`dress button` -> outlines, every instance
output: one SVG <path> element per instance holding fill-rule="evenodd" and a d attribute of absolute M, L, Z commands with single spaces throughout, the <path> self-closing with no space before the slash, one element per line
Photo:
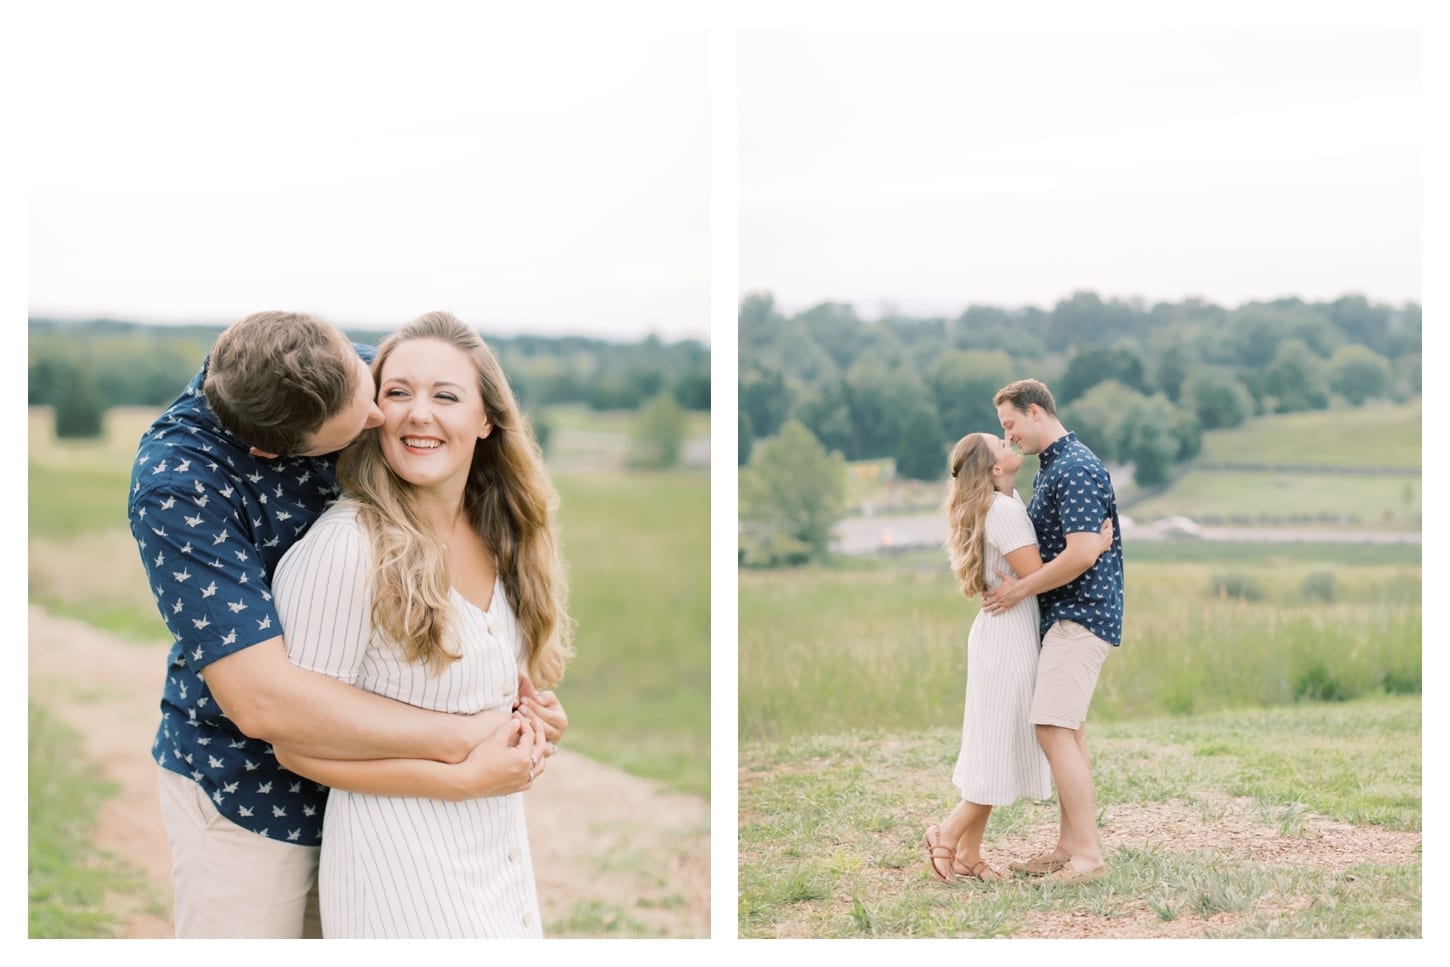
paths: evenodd
<path fill-rule="evenodd" d="M 524 912 L 522 919 L 523 925 L 526 927 L 532 927 L 532 914 L 529 912 Z"/>
<path fill-rule="evenodd" d="M 519 849 L 516 847 L 509 850 L 507 856 L 509 862 L 513 863 L 518 861 L 520 853 Z"/>

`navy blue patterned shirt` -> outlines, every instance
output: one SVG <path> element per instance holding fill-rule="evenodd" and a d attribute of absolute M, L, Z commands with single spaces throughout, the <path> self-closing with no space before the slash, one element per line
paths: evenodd
<path fill-rule="evenodd" d="M 280 767 L 268 743 L 245 736 L 220 709 L 201 674 L 209 663 L 282 634 L 270 589 L 271 575 L 279 560 L 337 495 L 334 456 L 263 459 L 249 455 L 250 445 L 222 426 L 208 405 L 202 389 L 207 363 L 200 372 L 142 436 L 133 470 L 128 510 L 130 522 L 159 610 L 173 637 L 161 702 L 161 720 L 151 751 L 159 765 L 200 783 L 223 817 L 270 839 L 310 846 L 319 846 L 326 788 Z M 363 359 L 372 359 L 372 347 L 356 346 Z"/>
<path fill-rule="evenodd" d="M 1073 581 L 1038 595 L 1043 636 L 1056 621 L 1073 620 L 1114 646 L 1120 645 L 1123 607 L 1123 561 L 1116 499 L 1109 473 L 1100 459 L 1070 432 L 1042 451 L 1028 512 L 1037 534 L 1039 549 L 1044 564 L 1058 557 L 1066 548 L 1068 533 L 1098 532 L 1105 517 L 1111 517 L 1114 528 L 1113 546 L 1098 558 L 1093 566 Z"/>

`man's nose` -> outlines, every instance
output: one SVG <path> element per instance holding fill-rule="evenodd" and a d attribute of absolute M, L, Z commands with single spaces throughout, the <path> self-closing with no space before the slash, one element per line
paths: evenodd
<path fill-rule="evenodd" d="M 369 429 L 381 426 L 385 420 L 384 414 L 374 401 L 371 405 L 364 425 L 364 429 Z"/>

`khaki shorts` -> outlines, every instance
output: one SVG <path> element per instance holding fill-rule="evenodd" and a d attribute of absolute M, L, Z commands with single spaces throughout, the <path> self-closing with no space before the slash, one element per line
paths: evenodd
<path fill-rule="evenodd" d="M 175 931 L 178 938 L 321 938 L 316 874 L 321 849 L 276 841 L 247 830 L 221 815 L 198 783 L 158 765 L 160 805 L 172 851 Z"/>
<path fill-rule="evenodd" d="M 1113 646 L 1076 622 L 1063 620 L 1054 623 L 1043 639 L 1029 719 L 1032 724 L 1052 725 L 1075 730 L 1085 722 L 1088 709 L 1103 662 Z"/>

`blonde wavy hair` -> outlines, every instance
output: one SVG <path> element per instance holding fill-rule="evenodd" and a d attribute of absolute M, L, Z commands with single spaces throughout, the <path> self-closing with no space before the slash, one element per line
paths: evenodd
<path fill-rule="evenodd" d="M 952 568 L 964 596 L 971 598 L 981 594 L 987 587 L 985 569 L 985 522 L 995 491 L 991 472 L 996 463 L 995 451 L 996 437 L 985 432 L 965 435 L 955 444 L 949 459 L 951 478 L 944 507 L 948 524 L 947 548 Z"/>
<path fill-rule="evenodd" d="M 573 652 L 573 623 L 567 611 L 567 581 L 554 529 L 558 497 L 544 469 L 541 451 L 530 425 L 522 415 L 496 356 L 477 333 L 448 312 L 430 312 L 413 320 L 381 342 L 372 367 L 375 382 L 394 348 L 408 340 L 434 339 L 449 343 L 468 355 L 477 369 L 485 414 L 493 429 L 488 436 L 477 441 L 464 494 L 465 515 L 494 555 L 508 600 L 518 618 L 524 638 L 528 675 L 542 689 L 558 683 Z M 340 456 L 336 475 L 347 499 L 357 504 L 359 518 L 369 536 L 374 564 L 372 623 L 391 639 L 401 643 L 408 658 L 436 669 L 461 656 L 449 650 L 450 587 L 441 542 L 423 527 L 412 485 L 396 475 L 383 458 L 377 430 L 369 430 Z"/>

